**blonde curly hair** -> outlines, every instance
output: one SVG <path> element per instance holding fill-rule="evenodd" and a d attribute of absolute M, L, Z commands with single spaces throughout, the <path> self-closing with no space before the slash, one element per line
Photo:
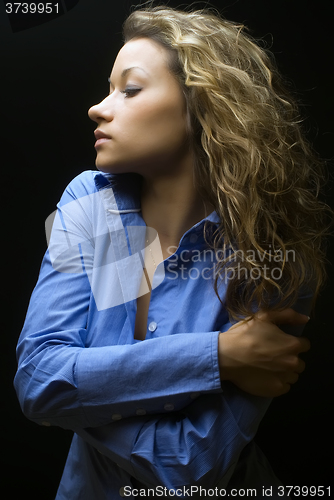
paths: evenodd
<path fill-rule="evenodd" d="M 226 20 L 210 10 L 181 11 L 164 6 L 140 8 L 132 12 L 125 22 L 123 30 L 125 43 L 131 39 L 145 37 L 153 40 L 168 49 L 170 69 L 178 80 L 185 95 L 190 121 L 190 135 L 196 158 L 195 180 L 204 198 L 215 207 L 221 222 L 210 244 L 223 255 L 216 265 L 215 289 L 219 298 L 219 283 L 224 277 L 230 279 L 224 303 L 232 319 L 239 319 L 252 316 L 257 308 L 279 310 L 293 305 L 301 289 L 311 288 L 316 296 L 325 278 L 325 252 L 323 246 L 323 236 L 326 232 L 326 212 L 329 208 L 317 199 L 322 177 L 322 165 L 303 136 L 297 106 L 285 88 L 271 53 L 261 47 L 245 30 L 244 26 Z M 294 259 L 285 258 L 292 250 Z"/>

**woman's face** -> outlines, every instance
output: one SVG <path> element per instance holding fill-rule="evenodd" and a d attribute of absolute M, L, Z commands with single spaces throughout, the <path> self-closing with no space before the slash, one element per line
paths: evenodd
<path fill-rule="evenodd" d="M 187 116 L 185 99 L 179 84 L 168 68 L 168 51 L 151 39 L 141 38 L 130 41 L 123 46 L 116 59 L 110 77 L 110 93 L 103 101 L 89 109 L 89 117 L 96 122 L 98 126 L 95 132 L 97 139 L 95 146 L 97 152 L 96 167 L 102 171 L 115 173 L 134 172 L 150 176 L 155 174 L 172 172 L 190 154 L 187 138 Z"/>

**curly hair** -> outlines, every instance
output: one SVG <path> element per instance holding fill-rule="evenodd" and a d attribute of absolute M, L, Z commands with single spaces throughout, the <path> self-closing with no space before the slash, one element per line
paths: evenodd
<path fill-rule="evenodd" d="M 289 94 L 278 71 L 272 54 L 246 33 L 244 26 L 225 20 L 217 13 L 207 9 L 185 12 L 164 6 L 135 9 L 125 21 L 123 32 L 125 43 L 132 39 L 144 37 L 151 39 L 165 47 L 169 54 L 169 68 L 178 80 L 185 95 L 190 123 L 190 135 L 195 157 L 195 181 L 204 198 L 214 206 L 221 222 L 210 243 L 223 257 L 217 260 L 215 274 L 215 290 L 219 298 L 219 284 L 223 278 L 229 280 L 224 303 L 232 319 L 251 318 L 257 308 L 281 310 L 294 304 L 301 289 L 312 288 L 315 298 L 325 279 L 325 262 L 324 235 L 327 230 L 326 217 L 327 205 L 317 200 L 323 176 L 323 166 L 302 134 L 298 106 Z"/>

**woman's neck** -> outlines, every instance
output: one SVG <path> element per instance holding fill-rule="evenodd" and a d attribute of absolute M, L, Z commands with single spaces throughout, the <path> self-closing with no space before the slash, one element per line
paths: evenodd
<path fill-rule="evenodd" d="M 163 248 L 173 246 L 177 247 L 183 234 L 215 209 L 203 201 L 198 192 L 194 184 L 192 167 L 187 169 L 181 169 L 176 173 L 169 175 L 148 178 L 144 178 L 142 187 L 141 198 L 142 216 L 147 226 L 153 228 L 158 232 L 161 244 Z"/>

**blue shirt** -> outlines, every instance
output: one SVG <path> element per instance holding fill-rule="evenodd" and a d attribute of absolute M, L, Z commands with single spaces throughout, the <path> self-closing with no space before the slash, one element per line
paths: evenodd
<path fill-rule="evenodd" d="M 30 419 L 41 425 L 54 425 L 73 430 L 74 435 L 56 500 L 93 500 L 115 499 L 122 495 L 133 499 L 126 487 L 131 488 L 133 477 L 151 487 L 174 489 L 198 485 L 211 488 L 232 471 L 242 450 L 253 438 L 269 404 L 269 399 L 252 396 L 229 383 L 221 383 L 218 360 L 218 334 L 231 327 L 226 310 L 214 292 L 214 257 L 205 241 L 215 229 L 219 219 L 215 211 L 187 231 L 172 255 L 158 265 L 151 280 L 142 282 L 145 247 L 159 251 L 154 230 L 147 231 L 140 210 L 139 176 L 132 174 L 110 175 L 88 170 L 75 178 L 66 189 L 55 213 L 47 222 L 47 234 L 52 224 L 48 249 L 44 257 L 38 281 L 32 295 L 24 326 L 17 346 L 18 368 L 14 383 L 23 412 Z M 145 342 L 134 339 L 137 297 L 152 288 L 148 317 L 148 327 Z M 309 303 L 301 301 L 300 312 L 306 312 Z M 224 300 L 226 285 L 222 285 L 219 296 Z"/>

